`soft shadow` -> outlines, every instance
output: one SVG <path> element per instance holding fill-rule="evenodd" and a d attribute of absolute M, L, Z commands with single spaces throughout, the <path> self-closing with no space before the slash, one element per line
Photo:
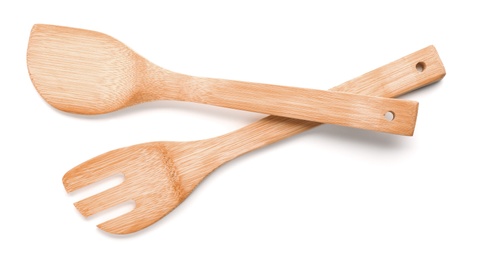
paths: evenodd
<path fill-rule="evenodd" d="M 442 87 L 445 83 L 444 84 L 445 80 L 441 80 L 431 84 L 415 90 L 407 93 L 398 97 L 398 98 L 405 99 L 410 99 L 414 100 L 419 97 L 427 96 L 428 95 L 432 95 L 436 92 L 441 91 Z"/>
<path fill-rule="evenodd" d="M 409 138 L 409 137 L 390 134 L 372 131 L 340 126 L 334 125 L 323 125 L 310 131 L 309 131 L 308 135 L 313 139 L 317 136 L 323 139 L 327 138 L 331 140 L 336 140 L 343 143 L 350 143 L 358 145 L 373 147 L 377 147 L 383 149 L 397 149 L 405 143 L 403 138 Z"/>
<path fill-rule="evenodd" d="M 313 139 L 316 136 L 321 136 L 322 139 L 327 138 L 335 140 L 357 144 L 364 146 L 373 146 L 382 149 L 398 149 L 408 146 L 408 142 L 405 142 L 405 139 L 412 138 L 416 135 L 414 133 L 413 137 L 397 135 L 366 130 L 340 126 L 334 125 L 322 125 L 304 133 Z M 402 95 L 398 98 L 416 100 L 424 96 L 433 95 L 434 92 L 440 91 L 443 81 L 439 81 L 434 83 Z"/>

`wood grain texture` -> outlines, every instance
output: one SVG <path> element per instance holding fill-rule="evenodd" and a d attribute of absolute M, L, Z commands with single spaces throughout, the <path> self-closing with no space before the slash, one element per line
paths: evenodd
<path fill-rule="evenodd" d="M 63 183 L 68 193 L 121 172 L 125 177 L 124 182 L 117 186 L 92 197 L 78 202 L 74 205 L 83 215 L 88 216 L 109 207 L 128 200 L 135 200 L 136 206 L 131 212 L 98 225 L 104 231 L 117 234 L 128 234 L 145 228 L 162 218 L 182 202 L 207 175 L 222 164 L 240 155 L 310 129 L 321 124 L 315 122 L 274 116 L 269 116 L 238 130 L 215 138 L 190 142 L 155 142 L 135 145 L 108 152 L 83 163 L 66 173 L 63 178 Z M 430 46 L 341 85 L 331 90 L 363 94 L 391 97 L 400 95 L 437 81 L 444 77 L 445 71 L 441 61 L 434 47 Z M 426 64 L 422 72 L 418 72 L 415 65 L 420 62 Z"/>
<path fill-rule="evenodd" d="M 38 92 L 49 104 L 63 111 L 82 114 L 102 114 L 140 103 L 155 100 L 179 100 L 206 104 L 267 114 L 391 133 L 405 135 L 413 135 L 419 103 L 412 101 L 336 92 L 218 79 L 196 77 L 173 72 L 157 66 L 137 54 L 119 41 L 107 35 L 94 31 L 49 25 L 36 25 L 32 28 L 27 53 L 27 63 L 32 81 Z M 388 120 L 383 116 L 388 112 L 392 112 L 395 116 L 393 120 Z"/>

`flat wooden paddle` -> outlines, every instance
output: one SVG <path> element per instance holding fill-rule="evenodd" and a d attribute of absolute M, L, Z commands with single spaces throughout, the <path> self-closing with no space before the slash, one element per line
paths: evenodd
<path fill-rule="evenodd" d="M 317 90 L 208 78 L 201 78 L 172 72 L 157 66 L 140 56 L 119 41 L 105 34 L 87 30 L 49 25 L 35 25 L 31 32 L 27 54 L 27 63 L 31 79 L 38 92 L 47 102 L 56 108 L 68 112 L 83 114 L 103 114 L 140 103 L 155 100 L 177 100 L 201 103 L 280 116 L 404 135 L 413 135 L 417 114 L 418 102 L 321 90 Z M 390 118 L 385 118 L 386 114 L 394 115 Z"/>
<path fill-rule="evenodd" d="M 269 116 L 238 130 L 219 137 L 194 142 L 153 142 L 122 148 L 108 152 L 83 163 L 66 173 L 63 178 L 63 183 L 67 192 L 72 192 L 78 189 L 119 173 L 124 175 L 124 181 L 119 185 L 74 204 L 83 216 L 89 216 L 120 203 L 132 200 L 136 203 L 135 209 L 128 213 L 98 225 L 104 231 L 117 234 L 126 234 L 140 230 L 159 220 L 180 204 L 209 173 L 224 163 L 250 151 L 302 132 L 319 125 L 315 122 L 274 116 Z M 392 97 L 398 96 L 439 80 L 445 75 L 444 67 L 434 47 L 430 46 L 332 89 L 334 91 L 347 91 L 352 93 Z M 416 67 L 419 63 L 424 70 L 418 71 Z"/>

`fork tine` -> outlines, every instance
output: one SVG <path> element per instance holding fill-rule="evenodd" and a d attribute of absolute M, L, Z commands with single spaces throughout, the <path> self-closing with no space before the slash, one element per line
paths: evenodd
<path fill-rule="evenodd" d="M 151 221 L 152 223 L 146 223 L 143 221 L 139 221 L 141 218 L 141 211 L 136 207 L 135 209 L 125 214 L 107 221 L 96 226 L 106 232 L 117 234 L 128 234 L 137 231 L 146 227 L 150 225 L 155 221 Z"/>
<path fill-rule="evenodd" d="M 127 159 L 129 154 L 125 153 L 125 149 L 120 148 L 103 154 L 89 160 L 73 168 L 64 175 L 62 180 L 65 188 L 68 193 L 84 187 L 111 176 L 120 173 L 125 163 L 126 157 Z"/>
<path fill-rule="evenodd" d="M 157 221 L 162 218 L 177 207 L 179 203 L 178 201 L 166 199 L 164 196 L 154 198 L 150 197 L 138 197 L 134 199 L 135 203 L 135 207 L 132 211 L 97 225 L 97 227 L 107 232 L 115 234 L 127 234 L 135 232 L 145 228 L 153 224 Z M 165 195 L 163 191 L 161 195 Z"/>
<path fill-rule="evenodd" d="M 133 210 L 125 214 L 112 219 L 97 225 L 97 227 L 107 232 L 115 234 L 127 234 L 132 233 L 145 228 L 151 225 L 168 213 L 173 207 L 169 210 L 165 212 L 160 213 L 154 210 L 150 210 L 146 207 L 143 207 L 138 204 L 137 200 L 134 210 Z"/>
<path fill-rule="evenodd" d="M 83 216 L 87 217 L 106 209 L 127 201 L 129 200 L 128 195 L 123 183 L 119 185 L 92 196 L 77 202 L 73 204 Z"/>

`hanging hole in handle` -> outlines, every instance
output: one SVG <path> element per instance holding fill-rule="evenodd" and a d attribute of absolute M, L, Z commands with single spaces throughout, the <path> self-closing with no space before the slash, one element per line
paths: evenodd
<path fill-rule="evenodd" d="M 427 65 L 423 62 L 419 62 L 416 64 L 416 68 L 418 72 L 423 72 L 425 70 L 426 66 Z"/>
<path fill-rule="evenodd" d="M 393 121 L 395 117 L 395 115 L 393 111 L 389 111 L 385 113 L 384 116 L 387 121 Z"/>

